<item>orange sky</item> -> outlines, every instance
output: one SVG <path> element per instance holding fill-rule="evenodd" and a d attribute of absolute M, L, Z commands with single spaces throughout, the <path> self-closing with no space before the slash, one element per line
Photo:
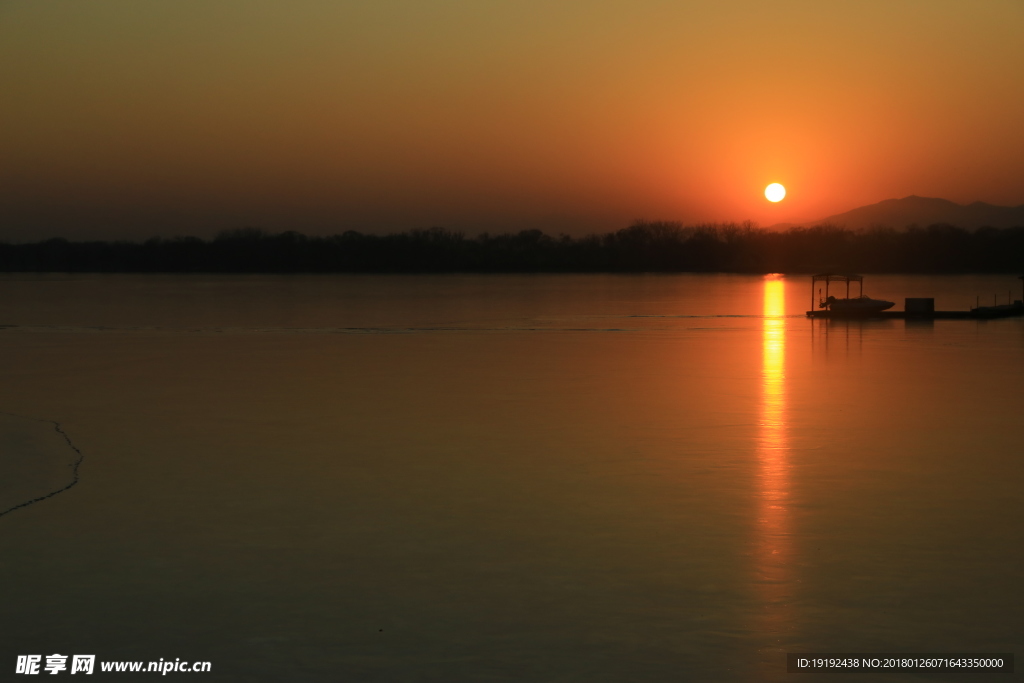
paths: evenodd
<path fill-rule="evenodd" d="M 696 221 L 756 220 L 761 225 L 818 218 L 865 204 L 911 194 L 1014 205 L 1024 203 L 1024 8 L 1020 0 L 807 2 L 640 0 L 462 0 L 343 2 L 336 0 L 0 0 L 0 238 L 203 236 L 244 224 L 322 234 L 350 229 L 379 232 L 440 225 L 470 233 L 536 228 L 577 234 L 618 229 L 636 218 Z M 763 200 L 763 187 L 774 180 L 785 184 L 790 194 L 777 206 Z"/>

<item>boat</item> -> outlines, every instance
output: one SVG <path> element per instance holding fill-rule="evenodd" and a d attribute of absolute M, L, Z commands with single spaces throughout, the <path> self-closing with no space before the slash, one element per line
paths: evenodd
<path fill-rule="evenodd" d="M 830 296 L 819 303 L 819 308 L 826 308 L 835 314 L 843 314 L 850 315 L 879 313 L 894 306 L 895 302 L 870 298 L 864 295 L 857 296 L 859 297 L 839 299 L 834 296 Z"/>
<path fill-rule="evenodd" d="M 895 302 L 871 298 L 863 294 L 863 276 L 852 274 L 821 273 L 812 277 L 812 306 L 815 286 L 818 282 L 825 282 L 824 298 L 818 289 L 818 308 L 826 310 L 828 315 L 839 316 L 866 316 L 878 314 L 894 306 Z M 846 298 L 839 298 L 829 294 L 829 286 L 834 282 L 845 283 Z M 858 297 L 850 297 L 850 285 L 853 281 L 857 283 L 859 287 Z"/>

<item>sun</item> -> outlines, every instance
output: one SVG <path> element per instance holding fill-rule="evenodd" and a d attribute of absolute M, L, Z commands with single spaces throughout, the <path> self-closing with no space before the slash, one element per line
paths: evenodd
<path fill-rule="evenodd" d="M 786 195 L 786 190 L 784 186 L 778 183 L 772 183 L 766 187 L 764 193 L 766 198 L 773 203 L 781 201 Z"/>

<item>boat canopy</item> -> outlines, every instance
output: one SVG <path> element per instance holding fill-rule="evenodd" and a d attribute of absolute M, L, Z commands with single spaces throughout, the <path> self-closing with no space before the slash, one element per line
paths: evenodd
<path fill-rule="evenodd" d="M 820 281 L 829 282 L 856 282 L 863 283 L 863 276 L 854 274 L 845 274 L 823 273 L 823 274 L 812 275 L 812 285 Z"/>
<path fill-rule="evenodd" d="M 829 284 L 832 282 L 846 282 L 846 298 L 849 299 L 850 282 L 857 282 L 859 285 L 859 294 L 863 297 L 863 276 L 855 274 L 845 274 L 823 273 L 814 275 L 812 277 L 811 307 L 814 308 L 815 285 L 819 282 L 825 282 L 825 295 L 822 300 L 827 299 L 829 292 Z"/>

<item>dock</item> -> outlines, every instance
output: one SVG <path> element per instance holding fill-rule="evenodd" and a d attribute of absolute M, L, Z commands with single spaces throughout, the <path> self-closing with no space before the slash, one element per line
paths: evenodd
<path fill-rule="evenodd" d="M 968 310 L 952 311 L 937 311 L 934 307 L 934 298 L 906 298 L 904 311 L 872 310 L 877 303 L 879 308 L 894 306 L 893 302 L 871 299 L 863 296 L 863 276 L 851 274 L 821 273 L 812 277 L 811 302 L 813 308 L 815 301 L 814 285 L 818 282 L 825 282 L 825 294 L 823 299 L 819 288 L 818 293 L 820 300 L 818 308 L 806 311 L 807 318 L 838 319 L 898 319 L 923 321 L 941 319 L 969 319 L 982 320 L 1024 316 L 1024 298 L 1010 302 L 1011 296 L 1007 293 L 1007 303 L 999 306 L 994 299 L 992 306 L 977 306 Z M 833 282 L 846 284 L 846 299 L 829 298 L 829 285 Z M 859 283 L 859 298 L 850 300 L 850 284 L 854 282 Z M 845 303 L 844 308 L 837 310 L 831 309 Z M 864 306 L 850 306 L 864 302 Z M 1024 274 L 1020 278 L 1024 287 Z"/>
<path fill-rule="evenodd" d="M 895 319 L 918 320 L 953 319 L 972 319 L 983 320 L 1010 317 L 1024 316 L 1024 306 L 1006 306 L 1007 311 L 978 311 L 978 309 L 955 311 L 910 312 L 904 311 L 885 311 L 869 314 L 858 314 L 834 313 L 826 309 L 824 310 L 807 311 L 806 315 L 810 318 L 835 319 Z"/>

